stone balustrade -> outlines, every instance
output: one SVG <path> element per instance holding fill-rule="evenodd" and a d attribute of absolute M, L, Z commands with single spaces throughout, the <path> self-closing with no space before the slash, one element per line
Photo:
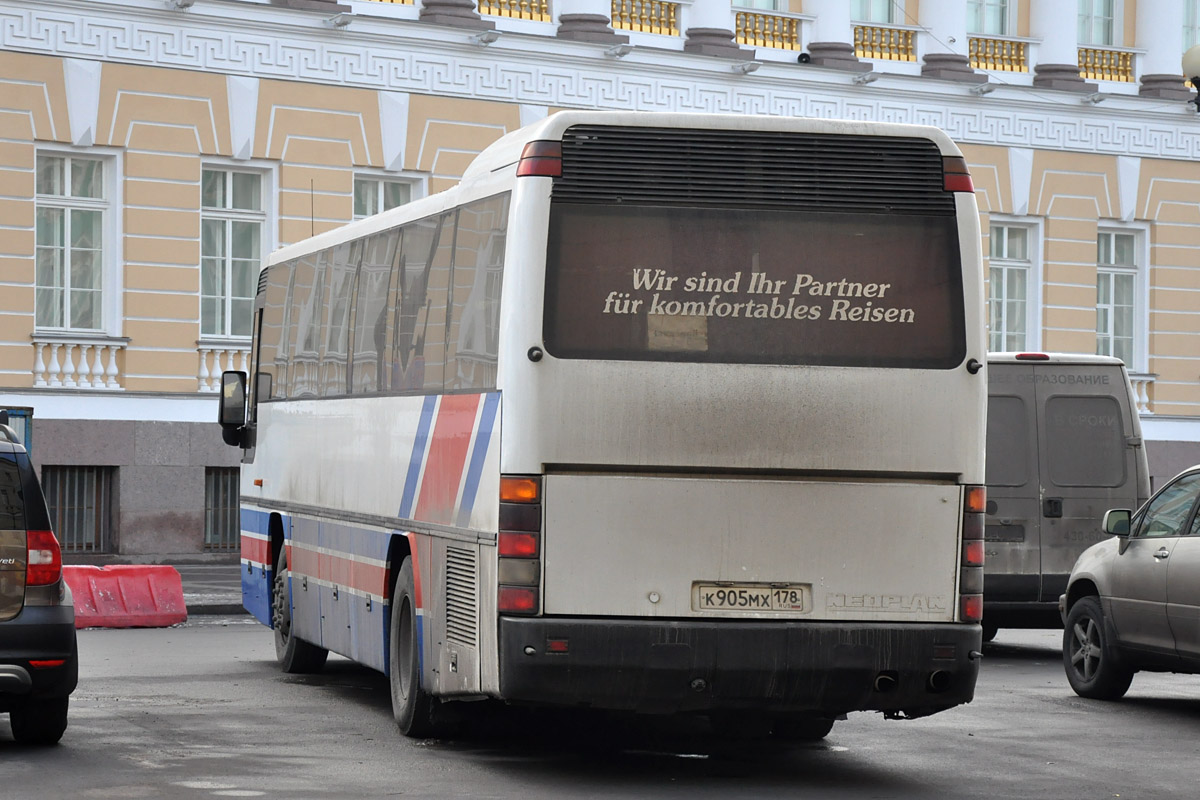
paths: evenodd
<path fill-rule="evenodd" d="M 94 389 L 122 391 L 120 358 L 129 340 L 125 338 L 51 333 L 34 333 L 33 338 L 34 349 L 33 386 L 40 387 Z"/>
<path fill-rule="evenodd" d="M 248 371 L 250 345 L 249 341 L 244 339 L 231 341 L 198 341 L 199 370 L 198 375 L 198 391 L 203 392 L 219 392 L 222 372 L 228 370 Z"/>
<path fill-rule="evenodd" d="M 1140 374 L 1130 373 L 1129 377 L 1133 390 L 1139 414 L 1148 415 L 1153 414 L 1153 403 L 1150 393 L 1150 389 L 1156 378 L 1157 374 Z"/>

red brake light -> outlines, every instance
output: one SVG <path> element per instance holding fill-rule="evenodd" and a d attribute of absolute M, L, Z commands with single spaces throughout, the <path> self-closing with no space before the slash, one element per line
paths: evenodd
<path fill-rule="evenodd" d="M 47 660 L 32 660 L 29 662 L 31 667 L 37 669 L 43 669 L 60 667 L 65 663 L 65 659 L 49 659 Z"/>
<path fill-rule="evenodd" d="M 516 176 L 539 176 L 560 177 L 562 173 L 562 147 L 560 141 L 539 140 L 526 143 L 517 166 Z"/>
<path fill-rule="evenodd" d="M 500 586 L 498 594 L 498 611 L 508 613 L 535 614 L 538 609 L 538 593 L 536 588 L 508 586 Z"/>
<path fill-rule="evenodd" d="M 536 558 L 538 554 L 539 537 L 537 533 L 501 531 L 498 535 L 497 543 L 499 556 L 505 557 L 528 558 Z"/>
<path fill-rule="evenodd" d="M 50 585 L 59 581 L 62 573 L 62 562 L 60 546 L 52 531 L 44 530 L 29 530 L 27 534 L 27 567 L 26 584 L 32 586 Z"/>
<path fill-rule="evenodd" d="M 963 566 L 970 567 L 983 567 L 985 555 L 984 542 L 983 540 L 964 542 L 963 555 Z"/>
<path fill-rule="evenodd" d="M 1019 360 L 1049 361 L 1049 355 L 1042 353 L 1018 353 L 1015 357 Z"/>
<path fill-rule="evenodd" d="M 944 190 L 952 192 L 974 192 L 973 182 L 964 158 L 953 156 L 944 156 L 943 161 Z"/>
<path fill-rule="evenodd" d="M 960 610 L 961 622 L 981 622 L 983 614 L 983 595 L 979 594 L 961 596 Z"/>

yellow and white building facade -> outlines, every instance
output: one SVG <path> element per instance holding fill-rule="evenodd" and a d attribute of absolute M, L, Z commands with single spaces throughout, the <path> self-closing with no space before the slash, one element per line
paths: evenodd
<path fill-rule="evenodd" d="M 220 371 L 245 366 L 256 272 L 272 249 L 453 184 L 478 152 L 506 132 L 563 107 L 788 115 L 930 124 L 945 129 L 967 153 L 982 213 L 992 350 L 1100 353 L 1123 357 L 1134 380 L 1155 483 L 1200 460 L 1200 119 L 1179 58 L 1200 36 L 1200 0 L 744 0 L 341 0 L 0 0 L 0 406 L 25 436 L 40 469 L 68 554 L 144 558 L 219 553 L 237 545 L 236 457 L 213 424 Z"/>

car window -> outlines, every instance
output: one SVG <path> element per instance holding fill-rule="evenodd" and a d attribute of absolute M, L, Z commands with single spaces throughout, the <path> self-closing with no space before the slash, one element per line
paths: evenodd
<path fill-rule="evenodd" d="M 1138 534 L 1140 538 L 1154 538 L 1179 536 L 1186 532 L 1184 527 L 1188 520 L 1200 486 L 1200 473 L 1185 476 L 1168 486 L 1150 502 L 1143 515 Z"/>
<path fill-rule="evenodd" d="M 25 529 L 24 511 L 21 478 L 17 463 L 12 455 L 0 453 L 0 530 Z"/>

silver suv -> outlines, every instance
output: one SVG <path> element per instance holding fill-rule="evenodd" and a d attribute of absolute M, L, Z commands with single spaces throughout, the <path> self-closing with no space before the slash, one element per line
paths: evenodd
<path fill-rule="evenodd" d="M 66 729 L 69 698 L 77 683 L 78 656 L 71 594 L 62 576 L 61 548 L 51 528 L 45 501 L 28 454 L 0 411 L 0 713 L 8 712 L 14 740 L 26 744 L 57 744 Z"/>
<path fill-rule="evenodd" d="M 1179 473 L 1134 514 L 1128 509 L 1109 510 L 1104 517 L 1103 530 L 1114 538 L 1095 544 L 1083 552 L 1075 564 L 1059 604 L 1065 624 L 1063 654 L 1067 678 L 1077 695 L 1101 699 L 1117 699 L 1125 694 L 1137 670 L 1200 673 L 1200 464 Z"/>

